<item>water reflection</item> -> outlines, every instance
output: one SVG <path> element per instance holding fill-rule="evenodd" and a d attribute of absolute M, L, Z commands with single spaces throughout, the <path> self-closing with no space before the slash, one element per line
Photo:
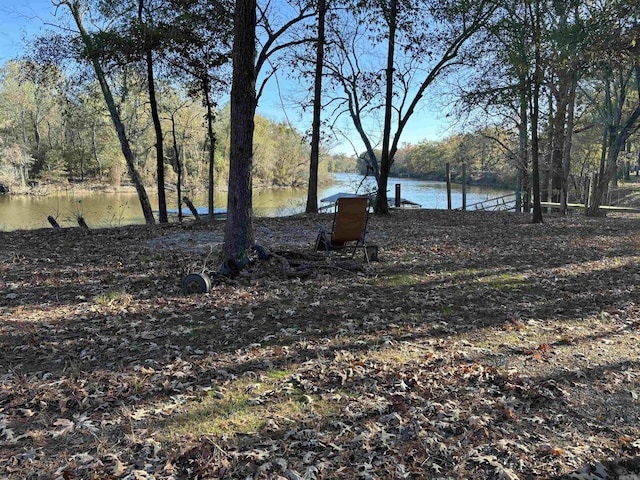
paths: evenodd
<path fill-rule="evenodd" d="M 5 231 L 24 229 L 46 228 L 50 227 L 46 217 L 53 216 L 62 227 L 77 226 L 77 217 L 82 216 L 91 228 L 108 227 L 130 224 L 145 224 L 138 198 L 136 193 L 115 193 L 93 192 L 81 193 L 71 192 L 45 196 L 20 196 L 0 195 L 0 230 Z M 284 216 L 303 212 L 306 204 L 306 189 L 290 189 L 256 190 L 254 194 L 253 203 L 255 216 Z M 401 183 L 402 197 L 420 204 L 425 208 L 447 209 L 446 183 L 392 178 L 389 181 L 389 197 L 392 202 L 395 194 L 395 183 Z M 327 187 L 319 188 L 319 199 L 340 192 L 355 192 L 359 185 L 359 194 L 374 190 L 374 181 L 370 178 L 361 184 L 362 177 L 354 174 L 335 174 L 334 183 Z M 509 193 L 502 190 L 490 189 L 483 187 L 467 187 L 467 205 Z M 455 184 L 452 189 L 452 206 L 457 209 L 462 203 L 461 187 Z M 206 191 L 191 198 L 195 206 L 207 206 Z M 226 207 L 226 193 L 219 193 L 214 200 L 215 206 L 221 208 Z M 167 203 L 169 209 L 177 209 L 177 198 L 169 193 Z M 157 210 L 157 197 L 150 192 L 150 200 L 153 208 Z"/>

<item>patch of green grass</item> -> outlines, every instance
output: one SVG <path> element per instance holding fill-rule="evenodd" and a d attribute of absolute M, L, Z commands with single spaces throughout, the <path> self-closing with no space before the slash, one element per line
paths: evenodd
<path fill-rule="evenodd" d="M 81 376 L 81 371 L 80 364 L 74 361 L 69 366 L 69 377 L 73 379 L 74 380 L 78 380 Z"/>
<path fill-rule="evenodd" d="M 267 373 L 267 378 L 274 380 L 281 380 L 285 378 L 290 375 L 292 373 L 284 370 L 272 370 Z"/>
<path fill-rule="evenodd" d="M 151 255 L 141 255 L 138 259 L 140 263 L 144 264 L 148 264 L 154 262 L 162 260 L 162 256 L 158 253 Z"/>
<path fill-rule="evenodd" d="M 100 305 L 106 306 L 121 305 L 127 305 L 133 300 L 132 296 L 123 290 L 113 291 L 105 292 L 100 294 L 95 297 L 95 302 Z"/>
<path fill-rule="evenodd" d="M 248 393 L 235 392 L 225 394 L 224 398 L 217 398 L 212 395 L 204 398 L 199 404 L 188 407 L 182 414 L 173 416 L 164 424 L 163 433 L 167 438 L 177 439 L 186 434 L 197 435 L 209 435 L 218 436 L 227 435 L 233 437 L 240 434 L 252 434 L 259 430 L 266 422 L 266 412 L 264 406 L 250 404 L 251 397 Z"/>
<path fill-rule="evenodd" d="M 265 427 L 270 420 L 277 422 L 283 418 L 292 419 L 299 418 L 311 410 L 323 416 L 339 414 L 338 406 L 323 400 L 318 396 L 305 395 L 299 388 L 278 388 L 279 384 L 293 372 L 284 370 L 271 370 L 263 375 L 258 382 L 247 378 L 240 378 L 227 385 L 223 392 L 212 393 L 204 398 L 199 403 L 188 406 L 182 414 L 173 416 L 164 423 L 162 431 L 165 438 L 176 440 L 187 434 L 193 435 L 222 436 L 232 437 L 255 434 Z"/>

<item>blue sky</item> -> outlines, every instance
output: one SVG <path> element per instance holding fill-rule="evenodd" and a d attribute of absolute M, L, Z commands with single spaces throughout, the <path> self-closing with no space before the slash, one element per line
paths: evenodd
<path fill-rule="evenodd" d="M 49 0 L 0 0 L 0 65 L 18 56 L 24 51 L 24 38 L 34 36 L 52 28 L 51 24 L 60 23 L 54 17 L 54 8 Z M 283 121 L 288 120 L 301 131 L 307 131 L 310 127 L 310 118 L 306 117 L 302 119 L 287 103 L 287 99 L 295 89 L 299 89 L 300 85 L 294 82 L 287 82 L 284 76 L 280 76 L 280 94 L 276 83 L 272 80 L 268 86 L 258 108 L 258 112 L 267 117 L 276 121 Z M 436 114 L 425 108 L 415 114 L 407 126 L 402 137 L 403 142 L 416 143 L 424 139 L 435 140 L 444 137 L 447 133 L 443 128 Z M 347 154 L 352 154 L 353 150 L 346 142 L 334 148 L 335 151 Z M 362 145 L 354 131 L 353 140 L 358 149 Z M 285 99 L 283 105 L 280 96 Z"/>
<path fill-rule="evenodd" d="M 0 0 L 0 64 L 4 64 L 9 60 L 18 56 L 23 52 L 24 48 L 23 38 L 26 36 L 33 36 L 47 29 L 46 22 L 52 23 L 54 8 L 49 0 Z"/>

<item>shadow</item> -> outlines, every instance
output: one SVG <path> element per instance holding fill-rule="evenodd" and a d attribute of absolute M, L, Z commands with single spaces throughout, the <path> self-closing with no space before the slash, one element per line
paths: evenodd
<path fill-rule="evenodd" d="M 195 257 L 188 249 L 163 249 L 148 241 L 179 233 L 220 232 L 222 223 L 96 231 L 47 232 L 43 246 L 43 232 L 1 233 L 2 283 L 0 340 L 2 439 L 26 437 L 0 446 L 0 457 L 13 458 L 22 446 L 51 456 L 57 470 L 64 461 L 57 452 L 64 451 L 67 458 L 107 444 L 126 466 L 150 464 L 160 472 L 170 460 L 185 478 L 195 478 L 194 469 L 228 478 L 245 478 L 263 468 L 266 475 L 287 473 L 275 458 L 286 458 L 288 468 L 301 473 L 313 467 L 329 476 L 339 468 L 342 478 L 373 475 L 383 478 L 402 478 L 401 465 L 418 478 L 434 478 L 440 473 L 461 478 L 493 478 L 500 475 L 498 465 L 518 472 L 519 478 L 554 478 L 576 463 L 636 455 L 638 405 L 631 394 L 640 390 L 637 358 L 615 359 L 614 345 L 601 361 L 588 347 L 637 333 L 637 253 L 638 221 L 609 219 L 601 223 L 572 218 L 551 219 L 548 225 L 528 225 L 523 217 L 500 213 L 413 212 L 398 218 L 371 218 L 372 237 L 381 247 L 381 262 L 351 270 L 328 263 L 298 279 L 276 267 L 215 286 L 208 295 L 187 297 L 180 293 L 180 278 Z M 144 441 L 211 413 L 211 392 L 236 388 L 245 379 L 273 384 L 269 393 L 257 392 L 243 408 L 256 410 L 279 425 L 277 429 L 264 422 L 240 436 L 211 439 L 195 434 L 185 441 L 162 439 L 170 449 L 157 453 Z M 570 337 L 567 328 L 599 317 L 619 327 Z M 548 352 L 526 343 L 527 322 L 547 336 Z M 291 219 L 297 233 L 315 227 L 314 218 Z M 104 304 L 95 300 L 100 294 L 124 291 L 127 295 Z M 279 417 L 281 404 L 297 405 L 290 422 Z M 523 330 L 508 330 L 511 319 L 523 325 Z M 76 429 L 63 434 L 64 421 L 71 421 Z M 81 473 L 89 468 L 78 460 L 73 467 Z M 275 233 L 287 222 L 280 220 L 270 228 Z M 571 350 L 584 352 L 585 357 L 571 357 Z"/>

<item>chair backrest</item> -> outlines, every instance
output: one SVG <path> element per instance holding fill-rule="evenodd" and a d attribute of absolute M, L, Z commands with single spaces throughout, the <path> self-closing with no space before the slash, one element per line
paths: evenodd
<path fill-rule="evenodd" d="M 337 199 L 336 211 L 331 238 L 332 243 L 342 243 L 352 241 L 360 241 L 364 239 L 368 217 L 368 197 L 342 197 Z"/>

